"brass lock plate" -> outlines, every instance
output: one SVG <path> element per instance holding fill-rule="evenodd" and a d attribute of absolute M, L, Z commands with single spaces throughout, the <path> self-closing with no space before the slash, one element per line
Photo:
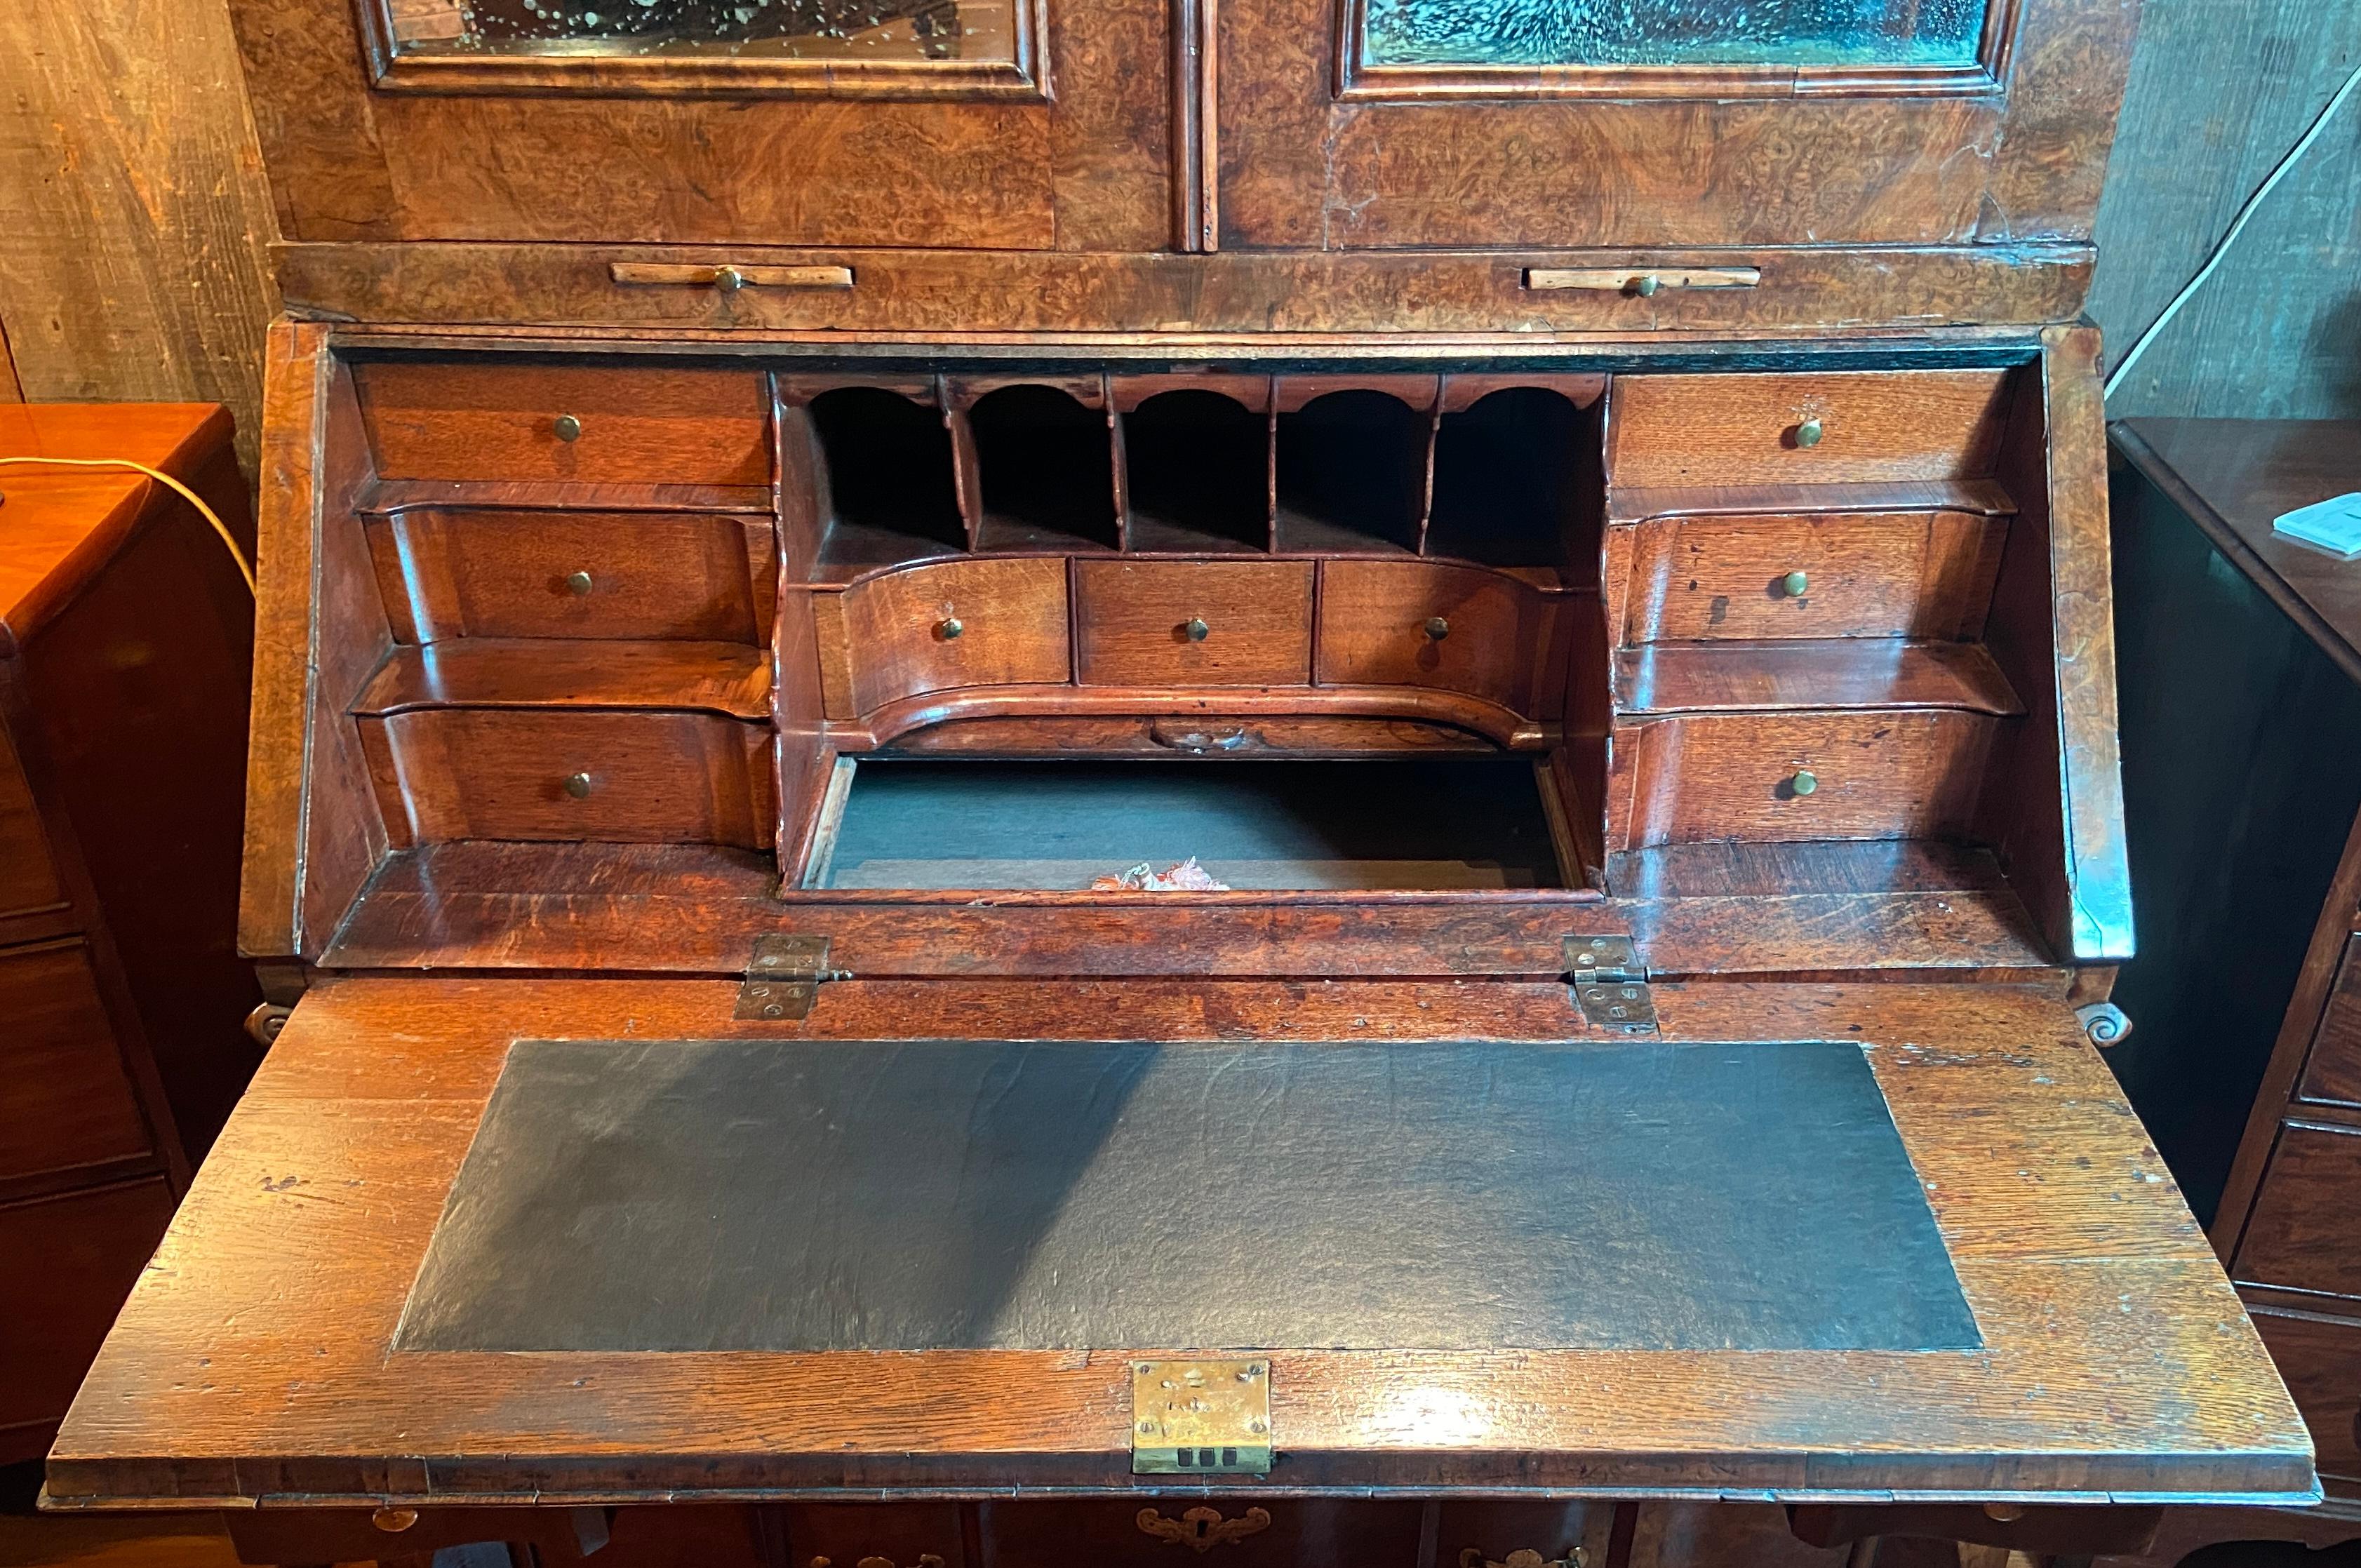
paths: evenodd
<path fill-rule="evenodd" d="M 1268 1359 L 1149 1361 L 1134 1363 L 1131 1442 L 1135 1475 L 1268 1475 L 1273 1457 L 1269 1399 L 1270 1369 Z"/>

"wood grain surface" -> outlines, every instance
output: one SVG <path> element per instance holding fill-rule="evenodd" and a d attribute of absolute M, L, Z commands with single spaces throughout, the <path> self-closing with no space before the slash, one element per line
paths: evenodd
<path fill-rule="evenodd" d="M 2334 983 L 2322 1010 L 2301 1082 L 2300 1098 L 2309 1101 L 2361 1106 L 2361 935 L 2350 938 L 2338 962 Z"/>
<path fill-rule="evenodd" d="M 1989 475 L 2005 417 L 2004 374 L 1987 370 L 1753 377 L 1741 383 L 1709 375 L 1620 378 L 1609 395 L 1608 478 L 1617 488 L 1901 482 L 1969 479 Z M 1814 421 L 1822 432 L 1816 439 L 1800 433 Z"/>
<path fill-rule="evenodd" d="M 830 716 L 853 719 L 896 700 L 957 687 L 1061 683 L 1072 674 L 1067 564 L 1059 558 L 956 561 L 922 565 L 862 579 L 841 594 L 840 642 L 822 646 L 821 661 L 841 666 L 845 705 Z"/>
<path fill-rule="evenodd" d="M 1973 643 L 1842 640 L 1759 642 L 1656 643 L 1619 652 L 1614 661 L 1614 680 L 1619 711 L 1630 714 L 1817 708 L 1949 708 L 2008 716 L 2024 709 L 1987 652 Z"/>
<path fill-rule="evenodd" d="M 733 1023 L 734 981 L 331 981 L 306 997 L 104 1351 L 51 1457 L 50 1496 L 65 1505 L 258 1500 L 572 1501 L 746 1490 L 1063 1487 L 1130 1493 L 1126 1357 L 1002 1352 L 866 1358 L 856 1380 L 825 1356 L 386 1354 L 418 1260 L 512 1037 L 775 1036 L 782 1026 Z M 1986 1343 L 1978 1354 L 1554 1353 L 1500 1355 L 1282 1351 L 1272 1357 L 1279 1469 L 1231 1493 L 1374 1488 L 1679 1492 L 2082 1498 L 2308 1494 L 2309 1441 L 2174 1187 L 2063 1005 L 2011 988 L 1714 986 L 1660 990 L 1667 1038 L 1860 1038 L 1867 1047 Z M 807 1037 L 1104 1036 L 1183 1040 L 1241 1025 L 1264 1037 L 1583 1037 L 1563 985 L 1420 992 L 1399 985 L 1282 987 L 1197 981 L 1159 985 L 838 982 L 795 1034 Z"/>
<path fill-rule="evenodd" d="M 1571 662 L 1570 636 L 1557 598 L 1504 575 L 1425 563 L 1331 560 L 1320 564 L 1314 678 L 1322 684 L 1401 685 L 1457 690 L 1540 719 L 1556 719 L 1562 709 L 1565 666 Z M 1442 622 L 1439 639 L 1429 625 Z"/>
<path fill-rule="evenodd" d="M 1314 565 L 1309 562 L 1107 562 L 1082 560 L 1074 565 L 1077 677 L 1086 685 L 1215 686 L 1303 685 L 1311 682 Z M 1207 635 L 1192 641 L 1186 629 L 1193 620 L 1204 622 Z"/>

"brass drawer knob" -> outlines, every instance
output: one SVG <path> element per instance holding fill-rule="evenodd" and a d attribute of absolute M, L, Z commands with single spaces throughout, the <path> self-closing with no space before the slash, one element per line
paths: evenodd
<path fill-rule="evenodd" d="M 1438 616 L 1428 619 L 1423 624 L 1423 634 L 1433 641 L 1440 642 L 1449 636 L 1451 629 L 1449 620 Z"/>
<path fill-rule="evenodd" d="M 577 441 L 582 433 L 582 422 L 574 415 L 563 414 L 556 417 L 553 423 L 554 433 L 559 441 L 568 443 Z"/>
<path fill-rule="evenodd" d="M 1166 1518 L 1156 1508 L 1142 1508 L 1136 1517 L 1137 1528 L 1143 1533 L 1171 1544 L 1187 1544 L 1201 1554 L 1216 1547 L 1261 1532 L 1271 1525 L 1271 1514 L 1260 1507 L 1247 1508 L 1239 1518 L 1226 1519 L 1214 1508 L 1201 1506 L 1185 1509 L 1178 1519 Z"/>
<path fill-rule="evenodd" d="M 1824 422 L 1817 415 L 1806 419 L 1794 427 L 1793 435 L 1795 445 L 1802 450 L 1815 447 L 1822 442 L 1825 433 Z"/>
<path fill-rule="evenodd" d="M 563 782 L 563 788 L 567 795 L 577 800 L 586 798 L 593 793 L 594 782 L 591 774 L 587 772 L 578 772 L 567 776 Z"/>
<path fill-rule="evenodd" d="M 1651 273 L 1642 275 L 1634 280 L 1631 286 L 1631 291 L 1641 298 L 1652 298 L 1661 291 L 1664 280 L 1657 275 Z"/>
<path fill-rule="evenodd" d="M 712 279 L 713 286 L 719 291 L 724 292 L 734 292 L 745 286 L 747 280 L 744 274 L 736 267 L 726 264 L 715 267 Z"/>
<path fill-rule="evenodd" d="M 371 1522 L 379 1531 L 392 1534 L 405 1532 L 418 1523 L 419 1514 L 416 1509 L 387 1504 L 376 1509 L 371 1516 Z"/>
<path fill-rule="evenodd" d="M 1808 576 L 1805 571 L 1798 570 L 1786 573 L 1780 580 L 1779 586 L 1783 594 L 1789 598 L 1801 598 L 1807 593 L 1809 585 Z"/>
<path fill-rule="evenodd" d="M 1797 797 L 1809 796 L 1817 791 L 1818 784 L 1816 775 L 1808 770 L 1797 769 L 1788 781 L 1788 786 L 1793 795 Z"/>
<path fill-rule="evenodd" d="M 1210 634 L 1210 625 L 1201 618 L 1191 618 L 1180 629 L 1187 640 L 1191 642 L 1203 642 Z"/>
<path fill-rule="evenodd" d="M 577 570 L 569 574 L 565 580 L 566 586 L 571 594 L 577 597 L 587 597 L 593 591 L 595 585 L 592 576 L 587 571 Z"/>
<path fill-rule="evenodd" d="M 947 641 L 958 640 L 964 632 L 963 623 L 956 618 L 947 618 L 938 624 L 936 630 L 938 637 L 941 640 Z"/>

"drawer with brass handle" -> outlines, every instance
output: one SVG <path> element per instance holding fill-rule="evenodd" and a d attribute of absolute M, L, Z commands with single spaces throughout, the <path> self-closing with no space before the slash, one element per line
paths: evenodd
<path fill-rule="evenodd" d="M 1522 715 L 1554 717 L 1561 696 L 1565 639 L 1561 599 L 1505 573 L 1420 561 L 1330 560 L 1321 564 L 1316 679 L 1323 685 L 1403 685 L 1447 689 L 1487 699 Z"/>
<path fill-rule="evenodd" d="M 917 565 L 858 580 L 840 592 L 817 590 L 811 597 L 819 645 L 824 703 L 830 718 L 857 718 L 890 703 L 939 691 L 981 686 L 1065 684 L 1071 673 L 1066 563 L 1054 557 L 940 561 Z"/>
<path fill-rule="evenodd" d="M 1617 377 L 1610 394 L 1608 430 L 1608 477 L 1611 487 L 1622 488 L 1958 480 L 1990 475 L 2007 415 L 2007 372 L 1998 369 L 1780 374 L 1633 375 Z"/>
<path fill-rule="evenodd" d="M 2004 719 L 1967 710 L 1871 710 L 1689 715 L 1620 723 L 1613 729 L 1608 793 L 1609 851 L 1699 840 L 1792 841 L 1957 837 L 1970 831 L 1993 734 Z"/>
<path fill-rule="evenodd" d="M 1075 564 L 1077 676 L 1084 685 L 1206 686 L 1305 685 L 1311 679 L 1314 564 L 1309 561 L 1084 561 Z"/>
<path fill-rule="evenodd" d="M 749 849 L 768 848 L 776 831 L 769 726 L 708 713 L 426 707 L 357 718 L 360 734 L 390 836 L 396 847 L 459 839 L 718 843 Z"/>

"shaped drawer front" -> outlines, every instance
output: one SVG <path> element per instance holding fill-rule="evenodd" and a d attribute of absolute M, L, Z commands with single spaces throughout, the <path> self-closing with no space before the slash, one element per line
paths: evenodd
<path fill-rule="evenodd" d="M 2350 938 L 2315 1036 L 2299 1092 L 2303 1100 L 2361 1105 L 2361 935 Z"/>
<path fill-rule="evenodd" d="M 763 486 L 771 480 L 768 400 L 763 377 L 752 370 L 379 361 L 356 366 L 355 377 L 380 479 L 574 482 Z"/>
<path fill-rule="evenodd" d="M 1766 375 L 1628 375 L 1616 378 L 1609 395 L 1609 477 L 1619 488 L 1773 485 L 1958 479 L 1988 474 L 2004 424 L 2006 372 L 1998 369 Z"/>
<path fill-rule="evenodd" d="M 775 796 L 768 727 L 705 713 L 423 708 L 360 718 L 361 734 L 390 834 L 398 846 L 459 839 L 712 842 L 743 848 L 767 848 L 775 834 Z"/>
<path fill-rule="evenodd" d="M 1419 1561 L 1421 1507 L 1417 1502 L 1179 1496 L 1071 1503 L 986 1503 L 983 1511 L 988 1559 L 996 1568 L 1071 1568 L 1082 1562 L 1112 1568 L 1173 1568 L 1179 1563 L 1210 1561 L 1247 1568 L 1282 1568 L 1312 1563 L 1351 1564 L 1355 1568 L 1410 1568 Z"/>
<path fill-rule="evenodd" d="M 367 530 L 381 595 L 397 640 L 420 643 L 465 637 L 768 641 L 775 600 L 775 539 L 769 517 L 694 513 L 460 510 L 434 508 L 368 519 Z"/>
<path fill-rule="evenodd" d="M 1191 686 L 1304 685 L 1311 678 L 1313 564 L 1308 561 L 1081 561 L 1075 565 L 1078 676 L 1089 685 Z"/>
<path fill-rule="evenodd" d="M 1921 513 L 1730 516 L 1655 519 L 1634 525 L 1623 641 L 1635 644 L 1662 641 L 1909 637 L 1932 640 L 1971 640 L 1982 632 L 2006 533 L 2007 520 L 1952 511 Z"/>
<path fill-rule="evenodd" d="M 97 987 L 88 948 L 78 939 L 0 953 L 0 1179 L 143 1155 L 152 1146 Z"/>
<path fill-rule="evenodd" d="M 1552 705 L 1562 686 L 1555 669 L 1565 653 L 1555 598 L 1510 576 L 1470 568 L 1416 562 L 1334 560 L 1321 564 L 1316 679 L 1323 685 L 1397 685 L 1438 687 L 1477 696 L 1528 716 Z"/>
<path fill-rule="evenodd" d="M 842 674 L 828 681 L 832 718 L 854 718 L 902 698 L 968 686 L 1065 683 L 1072 673 L 1066 562 L 1049 557 L 940 562 L 917 565 L 860 581 L 842 592 L 840 623 L 824 635 L 823 661 Z M 828 596 L 818 596 L 826 630 Z"/>
<path fill-rule="evenodd" d="M 41 820 L 27 781 L 5 730 L 0 730 L 0 916 L 54 906 L 65 901 L 49 854 Z"/>
<path fill-rule="evenodd" d="M 2361 1298 L 2361 1132 L 2291 1121 L 2282 1126 L 2236 1257 L 2233 1276 L 2242 1281 Z"/>
<path fill-rule="evenodd" d="M 1997 718 L 1961 711 L 1865 711 L 1682 716 L 1619 726 L 1613 733 L 1609 786 L 1610 850 L 1680 842 L 1722 840 L 1776 841 L 1945 837 L 1963 833 L 1970 825 Z"/>

